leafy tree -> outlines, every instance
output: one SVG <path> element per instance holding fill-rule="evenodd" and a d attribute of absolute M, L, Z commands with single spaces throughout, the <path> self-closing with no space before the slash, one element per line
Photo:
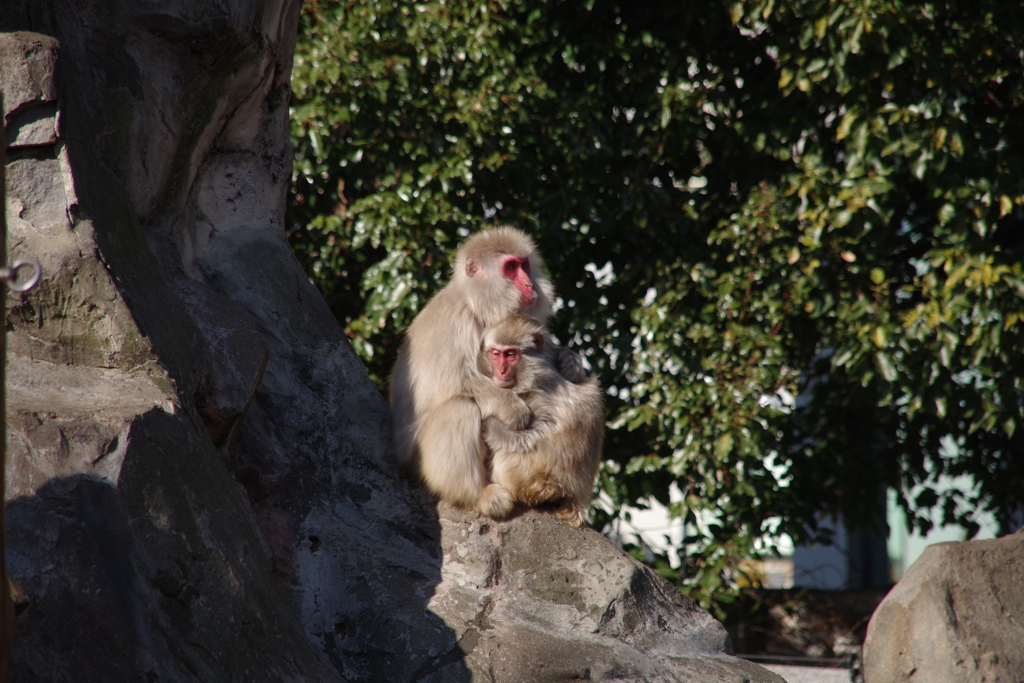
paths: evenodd
<path fill-rule="evenodd" d="M 817 513 L 838 511 L 851 524 L 883 520 L 882 487 L 895 487 L 914 527 L 957 522 L 974 532 L 973 512 L 990 510 L 1008 532 L 1024 488 L 1022 381 L 1024 374 L 1024 110 L 1024 9 L 1011 3 L 786 0 L 710 3 L 526 0 L 405 3 L 319 0 L 304 7 L 293 76 L 295 165 L 290 240 L 382 386 L 404 328 L 446 279 L 453 250 L 468 232 L 495 222 L 514 222 L 536 236 L 563 301 L 555 333 L 583 354 L 609 391 L 609 431 L 601 487 L 616 507 L 650 495 L 666 503 L 672 481 L 686 493 L 670 510 L 687 521 L 682 586 L 700 602 L 729 600 L 743 565 L 765 533 L 828 537 L 815 523 Z M 970 476 L 973 488 L 942 490 L 942 476 Z"/>

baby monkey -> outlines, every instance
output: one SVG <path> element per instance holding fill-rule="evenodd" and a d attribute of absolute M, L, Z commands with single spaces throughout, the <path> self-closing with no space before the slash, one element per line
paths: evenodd
<path fill-rule="evenodd" d="M 603 394 L 595 378 L 587 378 L 578 384 L 568 381 L 555 368 L 540 324 L 524 317 L 513 316 L 487 329 L 479 361 L 480 372 L 492 378 L 497 386 L 520 396 L 532 411 L 533 419 L 527 428 L 515 431 L 492 414 L 483 413 L 483 437 L 491 451 L 490 484 L 483 489 L 478 506 L 479 512 L 495 518 L 508 517 L 516 503 L 535 506 L 545 503 L 557 503 L 557 516 L 578 529 L 585 521 L 601 456 L 603 440 Z"/>

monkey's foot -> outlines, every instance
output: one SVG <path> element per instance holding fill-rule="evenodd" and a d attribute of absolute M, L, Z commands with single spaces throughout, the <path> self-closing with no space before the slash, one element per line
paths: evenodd
<path fill-rule="evenodd" d="M 529 483 L 519 491 L 519 499 L 526 505 L 533 507 L 559 500 L 566 497 L 567 491 L 561 486 L 549 480 L 540 480 Z"/>
<path fill-rule="evenodd" d="M 504 518 L 510 515 L 514 507 L 514 501 L 512 495 L 501 485 L 492 483 L 486 486 L 482 492 L 477 505 L 479 512 L 487 516 L 499 519 Z"/>
<path fill-rule="evenodd" d="M 566 522 L 574 528 L 580 528 L 586 520 L 586 510 L 579 506 L 572 504 L 567 504 L 557 509 L 555 514 L 562 520 Z"/>

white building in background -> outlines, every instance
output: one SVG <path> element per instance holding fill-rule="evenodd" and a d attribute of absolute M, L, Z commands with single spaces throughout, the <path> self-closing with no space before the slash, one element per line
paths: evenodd
<path fill-rule="evenodd" d="M 923 552 L 927 546 L 935 543 L 966 540 L 966 532 L 959 526 L 934 527 L 927 535 L 907 532 L 905 515 L 898 505 L 894 494 L 890 491 L 887 504 L 890 533 L 888 539 L 887 549 L 890 562 L 892 581 L 897 581 Z M 998 531 L 998 524 L 993 515 L 989 514 L 976 514 L 973 519 L 982 527 L 973 540 L 982 540 L 996 538 Z M 948 486 L 955 486 L 962 489 L 970 485 L 970 479 L 965 476 L 952 480 L 948 480 Z"/>
<path fill-rule="evenodd" d="M 793 566 L 793 586 L 827 590 L 882 588 L 898 581 L 929 545 L 942 542 L 967 540 L 965 529 L 956 525 L 937 527 L 925 535 L 907 530 L 906 517 L 897 504 L 895 494 L 890 490 L 887 501 L 888 538 L 875 537 L 864 531 L 848 532 L 842 524 L 830 524 L 836 531 L 833 544 L 829 546 L 804 546 L 795 548 L 790 560 Z M 991 514 L 974 519 L 982 526 L 974 540 L 994 539 L 999 528 Z M 964 483 L 950 481 L 950 486 Z"/>
<path fill-rule="evenodd" d="M 966 532 L 959 526 L 936 527 L 926 535 L 907 531 L 905 515 L 896 503 L 895 495 L 891 491 L 887 501 L 888 539 L 862 530 L 849 532 L 843 524 L 829 520 L 824 523 L 835 530 L 833 545 L 795 546 L 785 537 L 779 541 L 781 557 L 767 559 L 762 564 L 764 588 L 786 588 L 797 587 L 825 590 L 854 590 L 886 587 L 899 580 L 928 545 L 941 542 L 966 540 Z M 616 542 L 630 542 L 662 552 L 681 543 L 683 536 L 682 520 L 669 518 L 666 508 L 656 501 L 650 501 L 650 510 L 629 509 L 630 520 L 618 519 L 609 535 Z M 998 527 L 992 515 L 981 515 L 976 521 L 982 526 L 976 540 L 995 538 Z M 670 498 L 674 503 L 683 497 L 674 484 L 670 492 Z M 963 488 L 965 480 L 949 480 L 945 486 Z M 671 556 L 673 567 L 678 567 L 678 559 Z"/>
<path fill-rule="evenodd" d="M 671 548 L 679 547 L 683 538 L 683 522 L 679 519 L 670 519 L 667 508 L 655 500 L 648 500 L 649 510 L 627 507 L 623 510 L 626 514 L 612 521 L 612 529 L 607 531 L 608 537 L 620 546 L 624 543 L 630 543 L 659 552 L 664 552 Z M 682 494 L 674 482 L 669 489 L 670 502 L 682 501 Z M 614 507 L 606 494 L 600 493 L 597 503 L 608 511 L 612 511 Z M 669 558 L 673 568 L 678 568 L 680 562 L 673 553 Z"/>

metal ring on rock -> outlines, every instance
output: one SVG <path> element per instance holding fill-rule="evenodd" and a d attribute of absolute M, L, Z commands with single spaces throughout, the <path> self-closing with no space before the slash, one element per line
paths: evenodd
<path fill-rule="evenodd" d="M 0 279 L 6 280 L 6 284 L 10 290 L 19 292 L 29 290 L 36 286 L 41 278 L 42 274 L 42 270 L 41 265 L 37 259 L 33 258 L 22 258 L 14 261 L 9 268 L 0 268 Z M 30 275 L 23 280 L 19 280 L 19 271 L 26 268 L 32 269 Z"/>

